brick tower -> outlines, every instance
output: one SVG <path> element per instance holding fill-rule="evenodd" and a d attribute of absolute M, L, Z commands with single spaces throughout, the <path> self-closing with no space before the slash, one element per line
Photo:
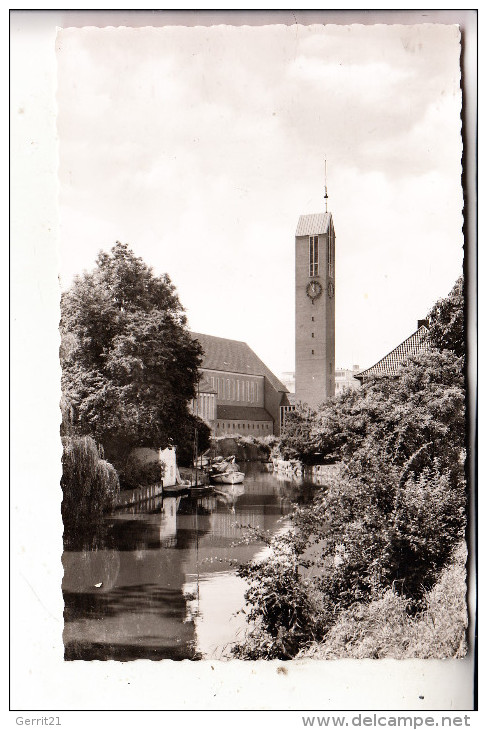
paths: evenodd
<path fill-rule="evenodd" d="M 335 392 L 335 234 L 331 212 L 299 216 L 295 239 L 295 367 L 296 403 L 306 404 L 311 408 L 315 408 L 326 399 L 333 396 Z"/>

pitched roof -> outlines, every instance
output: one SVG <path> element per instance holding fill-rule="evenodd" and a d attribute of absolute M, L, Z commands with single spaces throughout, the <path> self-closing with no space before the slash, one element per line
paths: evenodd
<path fill-rule="evenodd" d="M 331 218 L 331 213 L 319 213 L 317 214 L 313 214 L 301 215 L 299 219 L 295 236 L 314 235 L 319 235 L 327 232 Z"/>
<path fill-rule="evenodd" d="M 204 351 L 203 359 L 201 367 L 204 369 L 263 376 L 267 378 L 275 390 L 287 393 L 287 389 L 245 342 L 238 341 L 197 333 L 192 333 L 193 337 L 199 341 Z"/>
<path fill-rule="evenodd" d="M 407 358 L 421 353 L 429 349 L 427 337 L 428 330 L 426 326 L 422 325 L 408 338 L 374 365 L 354 375 L 354 377 L 362 381 L 368 377 L 378 375 L 396 375 L 399 367 Z"/>
<path fill-rule="evenodd" d="M 258 407 L 230 405 L 217 405 L 217 419 L 241 420 L 264 421 L 272 422 L 273 420 L 271 415 L 262 407 Z"/>

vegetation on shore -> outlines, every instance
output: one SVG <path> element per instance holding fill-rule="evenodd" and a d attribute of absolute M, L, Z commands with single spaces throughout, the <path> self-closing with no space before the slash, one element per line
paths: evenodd
<path fill-rule="evenodd" d="M 244 641 L 234 647 L 234 655 L 241 658 L 291 658 L 307 651 L 337 656 L 395 656 L 393 636 L 399 635 L 399 626 L 427 626 L 429 618 L 442 604 L 434 599 L 441 590 L 441 580 L 448 582 L 448 565 L 457 577 L 466 521 L 465 459 L 465 403 L 464 380 L 463 283 L 460 279 L 449 297 L 437 303 L 430 314 L 430 350 L 404 363 L 396 377 L 378 377 L 366 382 L 360 390 L 348 391 L 327 403 L 315 415 L 301 410 L 292 415 L 281 441 L 282 455 L 309 463 L 335 461 L 341 465 L 318 492 L 312 504 L 295 509 L 291 517 L 292 529 L 272 539 L 267 560 L 240 566 L 240 575 L 248 581 L 247 614 L 251 627 Z M 449 657 L 461 652 L 463 631 L 444 650 Z M 401 655 L 417 656 L 418 645 L 410 642 Z M 451 618 L 451 626 L 465 626 L 461 611 Z M 426 646 L 421 656 L 438 654 Z M 461 597 L 455 605 L 465 607 Z M 381 641 L 389 630 L 389 641 Z"/>

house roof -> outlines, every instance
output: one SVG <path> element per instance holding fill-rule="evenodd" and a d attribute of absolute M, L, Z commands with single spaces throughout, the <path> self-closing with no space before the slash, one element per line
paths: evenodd
<path fill-rule="evenodd" d="M 273 420 L 272 416 L 262 407 L 241 406 L 235 405 L 217 405 L 217 418 L 220 419 L 236 420 L 240 419 L 242 420 L 263 421 L 272 422 Z"/>
<path fill-rule="evenodd" d="M 301 215 L 299 219 L 295 236 L 316 235 L 327 233 L 331 217 L 331 213 L 319 213 L 317 214 L 313 214 Z"/>
<path fill-rule="evenodd" d="M 238 341 L 197 333 L 192 333 L 193 337 L 199 341 L 204 351 L 203 359 L 201 367 L 204 369 L 252 375 L 265 376 L 276 390 L 287 393 L 287 389 L 245 342 Z"/>
<path fill-rule="evenodd" d="M 368 377 L 378 375 L 394 375 L 398 372 L 399 367 L 407 358 L 421 353 L 429 349 L 427 337 L 428 330 L 426 326 L 422 325 L 408 338 L 374 365 L 354 375 L 354 377 L 362 381 Z"/>

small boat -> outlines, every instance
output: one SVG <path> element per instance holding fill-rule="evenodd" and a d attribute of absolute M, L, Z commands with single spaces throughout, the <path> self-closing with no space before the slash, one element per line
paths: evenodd
<path fill-rule="evenodd" d="M 245 476 L 243 472 L 235 471 L 225 471 L 227 472 L 217 473 L 210 475 L 210 479 L 217 484 L 238 484 L 244 481 Z"/>

